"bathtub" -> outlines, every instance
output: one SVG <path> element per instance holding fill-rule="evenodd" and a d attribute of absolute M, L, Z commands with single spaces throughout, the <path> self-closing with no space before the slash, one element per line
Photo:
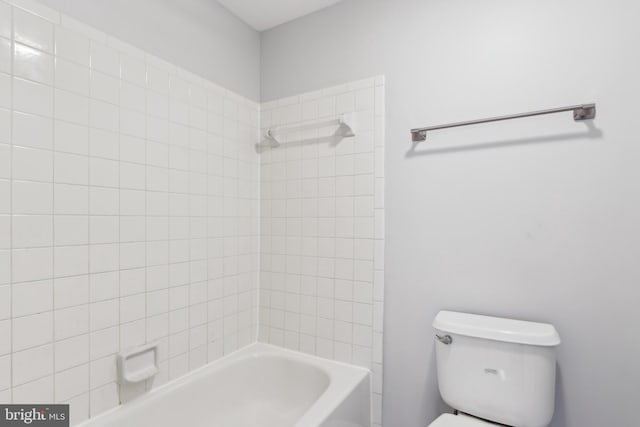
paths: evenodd
<path fill-rule="evenodd" d="M 84 427 L 176 427 L 371 427 L 371 407 L 370 372 L 365 369 L 287 350 L 266 344 L 256 343 L 154 390 L 131 402 L 125 404 L 80 424 Z"/>

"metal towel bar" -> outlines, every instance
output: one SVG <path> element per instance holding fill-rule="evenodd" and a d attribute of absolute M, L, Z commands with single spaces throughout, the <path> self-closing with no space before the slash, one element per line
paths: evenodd
<path fill-rule="evenodd" d="M 442 125 L 411 129 L 412 141 L 417 142 L 426 140 L 427 132 L 435 130 L 487 123 L 522 118 L 573 111 L 573 117 L 575 121 L 593 120 L 596 115 L 596 103 L 586 104 L 530 112 L 496 117 L 484 119 L 460 122 Z"/>

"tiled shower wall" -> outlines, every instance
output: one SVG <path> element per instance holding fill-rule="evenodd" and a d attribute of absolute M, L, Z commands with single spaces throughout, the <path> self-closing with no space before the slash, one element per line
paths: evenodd
<path fill-rule="evenodd" d="M 356 138 L 336 139 L 330 137 L 336 126 L 283 135 L 281 147 L 264 151 L 261 158 L 261 209 L 260 340 L 323 357 L 364 366 L 373 370 L 374 424 L 381 424 L 384 237 L 384 77 L 377 77 L 269 103 L 262 106 L 261 125 L 265 128 L 300 124 L 311 120 L 326 121 L 337 118 L 344 113 L 356 113 Z"/>
<path fill-rule="evenodd" d="M 122 349 L 157 340 L 161 343 L 162 372 L 152 385 L 166 382 L 255 340 L 259 249 L 259 157 L 253 147 L 259 133 L 259 105 L 30 1 L 17 1 L 19 8 L 0 1 L 0 402 L 72 402 L 74 422 L 104 411 L 126 397 L 115 383 L 115 354 Z"/>

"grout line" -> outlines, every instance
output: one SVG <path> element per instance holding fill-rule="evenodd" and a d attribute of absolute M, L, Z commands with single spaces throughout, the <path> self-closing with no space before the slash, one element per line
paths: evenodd
<path fill-rule="evenodd" d="M 51 338 L 52 344 L 52 349 L 53 397 L 54 402 L 57 402 L 56 380 L 56 362 L 55 351 L 57 347 L 55 337 L 56 326 L 55 295 L 55 280 L 52 280 L 53 292 L 52 305 L 52 334 Z M 56 137 L 55 128 L 52 128 L 53 131 L 52 140 L 53 153 L 52 158 L 52 181 L 55 180 L 56 170 L 56 155 L 55 157 Z M 51 107 L 52 114 L 55 118 L 56 112 L 56 92 L 53 88 L 51 99 L 52 104 Z M 54 278 L 56 275 L 56 251 L 55 247 L 51 250 L 53 258 L 53 266 L 52 271 Z M 52 208 L 51 206 L 52 212 L 55 212 L 56 194 L 55 185 L 52 185 Z M 52 233 L 52 243 L 55 243 L 55 215 L 51 215 Z M 52 55 L 53 62 L 53 75 L 52 82 L 55 83 L 56 79 L 57 64 L 55 61 L 55 56 Z M 53 31 L 53 42 L 54 54 L 56 44 L 55 31 Z"/>
<path fill-rule="evenodd" d="M 148 211 L 147 193 L 148 187 L 148 176 L 147 172 L 148 168 L 148 136 L 149 132 L 148 117 L 149 117 L 148 112 L 147 92 L 148 84 L 148 68 L 145 54 L 143 62 L 145 69 L 144 105 L 145 125 L 145 144 L 144 151 L 145 161 L 144 172 L 145 192 L 144 203 L 145 207 L 144 224 L 144 252 L 145 256 L 144 265 L 144 316 L 142 320 L 138 319 L 138 321 L 144 321 L 144 340 L 145 344 L 149 342 L 148 337 L 147 325 L 149 316 L 148 315 L 149 311 L 147 302 L 149 293 L 147 283 L 148 269 L 148 237 L 147 233 L 148 225 L 147 215 Z M 144 382 L 145 390 L 148 392 L 151 379 Z"/>
<path fill-rule="evenodd" d="M 9 217 L 10 227 L 9 236 L 10 240 L 9 245 L 9 267 L 10 271 L 9 278 L 9 291 L 10 305 L 9 309 L 10 319 L 9 318 L 11 332 L 10 337 L 11 341 L 9 346 L 10 350 L 10 364 L 11 368 L 9 384 L 10 388 L 9 392 L 11 401 L 13 402 L 15 376 L 14 373 L 14 348 L 13 344 L 14 322 L 13 316 L 14 310 L 13 303 L 14 289 L 13 254 L 13 174 L 14 176 L 13 153 L 14 125 L 13 115 L 14 101 L 13 65 L 14 59 L 14 23 L 13 14 L 14 8 L 10 6 L 11 32 L 11 44 L 10 73 L 11 97 L 9 114 L 10 112 L 10 151 L 9 155 L 10 159 L 9 193 Z"/>
<path fill-rule="evenodd" d="M 121 175 L 120 160 L 121 162 L 121 141 L 122 137 L 121 130 L 121 113 L 119 109 L 118 114 L 118 128 L 116 133 L 117 137 L 117 162 L 118 186 L 117 190 L 118 198 L 118 224 L 117 263 L 117 272 L 118 294 L 117 298 L 118 303 L 117 344 L 117 349 L 116 354 L 122 351 L 121 345 L 122 341 L 122 327 L 121 318 L 122 296 L 122 283 L 121 278 L 122 274 L 121 265 L 121 246 L 120 239 L 122 208 Z M 118 74 L 117 81 L 118 91 L 117 95 L 119 106 L 121 99 L 121 58 L 118 52 Z M 116 380 L 115 386 L 118 400 L 118 404 L 122 404 L 121 387 Z M 90 48 L 90 60 L 92 66 L 94 58 L 93 50 Z"/>
<path fill-rule="evenodd" d="M 87 363 L 89 371 L 87 385 L 88 389 L 87 394 L 87 417 L 91 417 L 91 402 L 92 380 L 91 369 L 93 362 L 91 352 L 91 338 L 93 333 L 91 325 L 91 316 L 92 308 L 96 302 L 92 299 L 92 284 L 95 275 L 91 271 L 91 257 L 92 249 L 90 245 L 91 239 L 91 207 L 92 195 L 91 186 L 92 182 L 91 171 L 91 156 L 92 152 L 91 147 L 91 127 L 88 125 L 86 135 L 87 141 L 86 154 L 88 159 L 87 162 L 87 197 L 88 205 L 86 219 L 87 217 L 87 250 L 88 254 L 87 259 L 87 299 L 88 325 L 87 340 Z M 93 81 L 92 60 L 91 50 L 89 45 L 88 69 L 89 97 L 89 102 L 91 101 L 91 82 Z M 91 124 L 91 106 L 89 103 L 88 119 L 88 124 Z M 56 122 L 53 126 L 58 126 Z"/>
<path fill-rule="evenodd" d="M 192 198 L 191 187 L 191 177 L 189 176 L 188 200 L 187 213 L 189 218 L 188 223 L 188 257 L 189 261 L 188 264 L 189 268 L 188 273 L 187 300 L 187 310 L 188 308 L 187 317 L 187 329 L 188 333 L 187 338 L 187 354 L 188 359 L 187 361 L 188 365 L 187 371 L 191 371 L 191 353 L 192 355 L 191 346 L 191 313 L 192 309 L 191 300 L 191 290 L 192 286 L 191 273 L 192 262 L 191 251 L 192 238 L 191 221 L 191 202 Z M 191 173 L 191 166 L 192 160 L 190 154 L 187 160 L 189 168 L 189 174 Z M 188 148 L 191 149 L 191 130 L 189 130 L 188 137 Z M 191 110 L 188 106 L 188 121 L 191 122 Z M 191 101 L 192 91 L 191 85 L 189 85 L 189 101 Z"/>

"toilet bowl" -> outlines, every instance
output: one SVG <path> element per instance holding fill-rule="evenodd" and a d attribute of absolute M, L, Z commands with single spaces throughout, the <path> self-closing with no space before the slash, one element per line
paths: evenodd
<path fill-rule="evenodd" d="M 437 374 L 439 391 L 444 401 L 457 411 L 460 415 L 444 414 L 431 423 L 429 427 L 487 427 L 491 426 L 526 427 L 546 427 L 550 424 L 554 411 L 556 367 L 556 348 L 561 342 L 554 325 L 447 311 L 441 311 L 434 320 Z"/>

